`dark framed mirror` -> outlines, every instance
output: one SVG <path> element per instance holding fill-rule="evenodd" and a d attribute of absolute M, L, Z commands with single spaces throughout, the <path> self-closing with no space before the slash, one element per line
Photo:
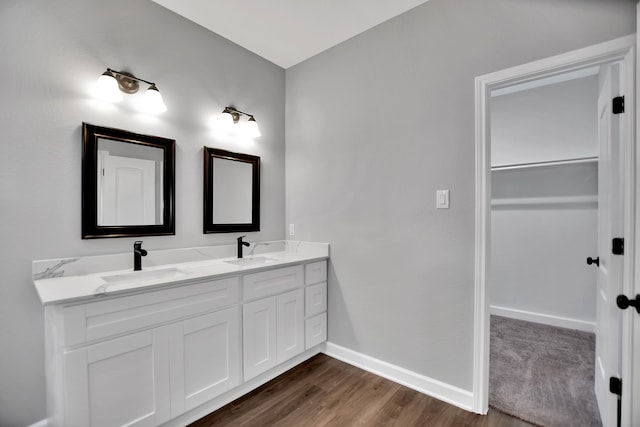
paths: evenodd
<path fill-rule="evenodd" d="M 161 235 L 175 235 L 175 140 L 160 137 L 139 134 L 119 129 L 104 127 L 83 123 L 82 204 L 82 239 Z"/>
<path fill-rule="evenodd" d="M 203 229 L 204 233 L 215 233 L 260 231 L 260 157 L 247 154 L 237 153 L 204 146 L 204 210 Z"/>

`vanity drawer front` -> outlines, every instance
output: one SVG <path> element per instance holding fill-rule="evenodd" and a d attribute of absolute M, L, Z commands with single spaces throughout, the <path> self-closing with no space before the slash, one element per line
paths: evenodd
<path fill-rule="evenodd" d="M 305 287 L 305 316 L 310 317 L 314 316 L 327 310 L 327 286 L 326 282 L 325 282 Z"/>
<path fill-rule="evenodd" d="M 244 276 L 243 283 L 244 301 L 251 300 L 277 294 L 303 286 L 303 276 L 304 272 L 302 264 L 295 266 L 265 271 Z"/>
<path fill-rule="evenodd" d="M 305 320 L 305 350 L 306 350 L 327 340 L 327 316 L 326 312 Z"/>
<path fill-rule="evenodd" d="M 323 282 L 327 280 L 327 260 L 311 263 L 305 265 L 305 284 L 308 285 L 316 283 Z"/>
<path fill-rule="evenodd" d="M 229 278 L 140 294 L 126 296 L 103 301 L 65 308 L 65 336 L 64 345 L 69 346 L 149 327 L 217 309 L 239 302 L 239 277 Z"/>

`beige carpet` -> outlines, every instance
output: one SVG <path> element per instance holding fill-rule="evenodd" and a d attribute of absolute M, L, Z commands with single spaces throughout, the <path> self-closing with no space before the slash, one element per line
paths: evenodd
<path fill-rule="evenodd" d="M 595 338 L 594 334 L 491 315 L 490 392 L 489 402 L 491 407 L 530 422 L 547 427 L 570 427 L 601 426 L 593 388 Z"/>

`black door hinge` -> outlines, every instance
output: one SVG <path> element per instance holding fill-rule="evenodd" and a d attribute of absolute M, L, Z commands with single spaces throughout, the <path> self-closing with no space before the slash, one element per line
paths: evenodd
<path fill-rule="evenodd" d="M 614 377 L 610 377 L 609 386 L 609 391 L 612 393 L 617 395 L 617 427 L 621 427 L 621 417 L 622 413 L 621 409 L 622 409 L 621 403 L 622 403 L 621 397 L 622 393 L 622 382 L 620 378 Z"/>
<path fill-rule="evenodd" d="M 623 255 L 624 253 L 624 238 L 613 238 L 612 241 L 612 253 L 615 255 Z"/>
<path fill-rule="evenodd" d="M 614 377 L 610 377 L 609 386 L 609 391 L 614 394 L 621 396 L 622 392 L 622 382 L 620 378 Z"/>
<path fill-rule="evenodd" d="M 612 99 L 612 113 L 615 114 L 620 114 L 625 112 L 624 97 L 625 96 L 619 96 Z"/>

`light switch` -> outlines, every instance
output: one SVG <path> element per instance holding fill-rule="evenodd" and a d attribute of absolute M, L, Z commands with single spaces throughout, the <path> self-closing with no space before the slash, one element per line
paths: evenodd
<path fill-rule="evenodd" d="M 436 193 L 437 202 L 436 203 L 436 208 L 439 209 L 448 209 L 449 207 L 449 190 L 437 190 Z"/>
<path fill-rule="evenodd" d="M 290 236 L 294 236 L 295 234 L 295 227 L 293 223 L 290 223 L 289 226 L 289 234 Z"/>

